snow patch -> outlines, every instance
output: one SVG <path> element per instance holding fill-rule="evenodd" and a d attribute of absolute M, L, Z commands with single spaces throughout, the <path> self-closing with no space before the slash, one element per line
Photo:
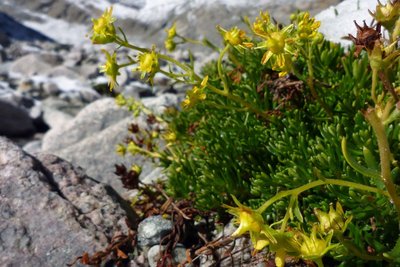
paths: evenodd
<path fill-rule="evenodd" d="M 42 16 L 42 22 L 30 21 L 24 21 L 23 23 L 24 25 L 42 33 L 59 43 L 66 44 L 82 45 L 83 44 L 89 42 L 89 38 L 87 36 L 90 31 L 90 26 L 85 26 L 85 25 L 69 23 L 63 20 L 57 19 L 52 18 L 47 16 Z"/>
<path fill-rule="evenodd" d="M 367 10 L 375 10 L 377 4 L 377 0 L 347 0 L 334 7 L 331 7 L 323 11 L 316 15 L 317 20 L 321 21 L 320 32 L 323 33 L 328 40 L 347 46 L 352 43 L 350 41 L 342 39 L 342 38 L 351 34 L 355 36 L 357 31 L 354 22 L 355 19 L 360 26 L 363 23 L 364 19 L 369 26 L 372 21 L 372 17 Z M 381 0 L 382 5 L 387 1 Z"/>

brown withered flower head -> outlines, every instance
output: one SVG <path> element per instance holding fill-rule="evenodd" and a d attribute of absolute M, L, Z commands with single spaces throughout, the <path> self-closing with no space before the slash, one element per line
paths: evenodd
<path fill-rule="evenodd" d="M 355 51 L 355 56 L 358 56 L 364 48 L 369 52 L 372 51 L 377 41 L 381 40 L 381 25 L 378 23 L 375 28 L 371 26 L 371 27 L 368 26 L 364 19 L 364 25 L 361 27 L 355 20 L 354 22 L 357 28 L 357 35 L 355 38 L 354 36 L 350 34 L 348 35 L 348 39 L 352 41 L 355 45 L 356 50 Z"/>

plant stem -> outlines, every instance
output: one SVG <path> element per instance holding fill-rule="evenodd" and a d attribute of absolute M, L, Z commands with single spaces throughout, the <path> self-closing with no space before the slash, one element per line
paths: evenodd
<path fill-rule="evenodd" d="M 187 72 L 192 74 L 197 80 L 200 80 L 199 76 L 196 75 L 191 67 L 169 56 L 162 54 L 158 54 L 158 57 L 163 60 L 170 62 L 174 64 L 183 70 Z"/>
<path fill-rule="evenodd" d="M 388 77 L 384 71 L 380 71 L 379 70 L 378 75 L 381 80 L 383 84 L 383 85 L 387 91 L 391 94 L 397 104 L 398 100 L 399 102 L 399 98 L 395 91 L 393 86 L 391 82 Z"/>
<path fill-rule="evenodd" d="M 318 264 L 316 265 L 319 267 L 324 267 L 324 266 L 323 262 L 321 258 L 314 260 L 314 262 Z"/>
<path fill-rule="evenodd" d="M 343 180 L 333 179 L 326 179 L 324 180 L 319 180 L 311 182 L 307 184 L 294 189 L 283 191 L 278 193 L 273 197 L 268 200 L 261 206 L 257 210 L 257 212 L 261 213 L 265 211 L 269 206 L 282 198 L 292 195 L 298 195 L 303 192 L 315 187 L 323 185 L 333 185 L 344 186 L 353 188 L 361 190 L 368 191 L 384 195 L 390 197 L 390 196 L 387 192 L 374 187 L 372 187 L 356 183 Z"/>
<path fill-rule="evenodd" d="M 133 45 L 126 41 L 118 37 L 117 38 L 115 41 L 118 45 L 135 50 L 136 50 L 143 53 L 150 52 L 151 50 L 149 49 L 140 47 Z"/>
<path fill-rule="evenodd" d="M 228 85 L 225 74 L 223 73 L 222 64 L 222 60 L 225 54 L 228 50 L 230 46 L 228 43 L 221 52 L 218 59 L 217 63 L 217 67 L 218 73 L 223 85 L 224 89 L 224 91 L 228 93 L 229 91 Z"/>
<path fill-rule="evenodd" d="M 193 75 L 197 80 L 201 80 L 200 79 L 196 74 L 195 75 L 191 67 L 169 56 L 162 54 L 157 54 L 158 58 L 169 62 L 174 64 L 183 70 L 189 73 L 193 74 Z M 121 46 L 135 50 L 140 52 L 145 53 L 151 52 L 151 50 L 146 48 L 144 48 L 137 46 L 131 44 L 119 38 L 117 38 L 116 43 L 120 45 Z"/>
<path fill-rule="evenodd" d="M 392 201 L 396 208 L 399 217 L 400 219 L 400 199 L 397 194 L 395 186 L 392 180 L 390 162 L 391 164 L 391 155 L 389 143 L 386 135 L 383 123 L 377 115 L 375 109 L 369 108 L 364 114 L 366 118 L 372 127 L 375 133 L 377 139 L 380 157 L 381 171 L 381 178 L 383 181 Z"/>
<path fill-rule="evenodd" d="M 314 75 L 312 58 L 313 56 L 312 50 L 312 46 L 310 45 L 309 44 L 308 49 L 307 64 L 309 75 L 307 79 L 307 83 L 310 89 L 311 94 L 316 101 L 318 102 L 328 115 L 328 116 L 332 117 L 333 116 L 332 112 L 323 100 L 320 98 L 315 89 L 314 82 Z"/>
<path fill-rule="evenodd" d="M 178 75 L 165 71 L 161 69 L 159 69 L 159 72 L 168 77 L 178 82 L 184 83 L 185 81 L 183 80 L 181 80 L 177 77 L 181 76 L 185 76 L 183 75 Z"/>
<path fill-rule="evenodd" d="M 374 169 L 371 169 L 363 166 L 356 161 L 348 152 L 346 138 L 343 138 L 341 144 L 342 152 L 345 159 L 350 166 L 358 172 L 365 176 L 380 180 L 381 179 L 380 172 Z"/>
<path fill-rule="evenodd" d="M 373 69 L 372 72 L 372 78 L 371 95 L 371 99 L 375 102 L 373 103 L 377 104 L 376 91 L 378 76 L 378 71 Z"/>
<path fill-rule="evenodd" d="M 138 147 L 137 147 L 135 152 L 139 154 L 144 155 L 146 156 L 154 159 L 161 158 L 161 154 L 160 154 L 156 152 L 152 152 L 142 148 Z"/>
<path fill-rule="evenodd" d="M 286 230 L 287 223 L 290 217 L 292 212 L 293 212 L 293 208 L 295 201 L 295 200 L 297 197 L 297 195 L 292 195 L 290 201 L 288 208 L 284 217 L 282 221 L 282 222 L 281 226 L 280 231 L 283 232 Z M 292 217 L 291 219 L 293 219 Z"/>

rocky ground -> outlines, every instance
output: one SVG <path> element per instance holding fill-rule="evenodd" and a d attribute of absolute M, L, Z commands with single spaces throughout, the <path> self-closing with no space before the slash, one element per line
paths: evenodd
<path fill-rule="evenodd" d="M 187 250 L 195 245 L 194 240 L 175 244 L 172 251 L 168 245 L 159 247 L 160 239 L 173 233 L 179 225 L 160 216 L 150 216 L 139 224 L 139 217 L 129 206 L 131 192 L 124 189 L 115 173 L 114 163 L 135 164 L 144 166 L 140 179 L 148 184 L 162 177 L 161 170 L 141 157 L 120 158 L 115 152 L 115 145 L 123 140 L 127 132 L 127 125 L 134 120 L 141 125 L 146 123 L 144 118 L 133 118 L 129 112 L 116 106 L 113 99 L 107 95 L 107 80 L 97 69 L 104 59 L 99 47 L 90 46 L 85 38 L 91 17 L 113 1 L 50 1 L 34 1 L 10 0 L 0 2 L 0 137 L 0 176 L 0 266 L 64 266 L 85 252 L 93 256 L 94 251 L 104 251 L 91 258 L 84 256 L 81 261 L 89 263 L 102 258 L 103 254 L 124 253 L 122 247 L 129 243 L 135 245 L 134 260 L 124 262 L 131 266 L 156 266 L 157 259 L 163 256 L 177 264 L 188 260 Z M 256 16 L 260 7 L 268 7 L 278 20 L 284 21 L 288 14 L 297 9 L 312 9 L 313 13 L 342 1 L 287 1 L 283 3 L 266 0 L 244 6 L 238 1 L 216 1 L 214 6 L 203 1 L 164 1 L 163 14 L 152 19 L 148 13 L 159 9 L 161 4 L 156 1 L 126 1 L 115 3 L 115 8 L 122 24 L 143 44 L 160 43 L 164 36 L 164 29 L 175 19 L 181 32 L 216 39 L 216 35 L 207 35 L 215 24 L 234 24 L 240 20 L 240 15 Z M 119 92 L 139 99 L 149 108 L 160 111 L 160 107 L 178 106 L 184 95 L 186 87 L 173 85 L 162 76 L 156 76 L 153 88 L 139 80 L 136 74 L 126 70 L 119 79 Z M 252 266 L 267 266 L 265 260 L 250 257 L 250 247 L 246 239 L 236 240 L 236 246 L 221 246 L 230 242 L 227 238 L 234 228 L 229 224 L 221 234 L 210 228 L 221 248 L 214 256 L 206 248 L 196 247 L 198 254 L 188 257 L 199 259 L 194 265 L 211 266 L 223 261 L 223 266 L 232 266 L 232 260 L 241 266 L 246 262 Z M 337 28 L 352 28 L 352 20 L 360 13 L 366 17 L 368 2 L 371 9 L 376 1 L 364 1 L 359 9 L 356 2 L 348 0 L 337 7 L 328 9 L 318 16 L 327 35 L 334 33 L 335 38 L 346 35 Z M 178 209 L 187 211 L 190 219 L 180 218 L 190 224 L 195 232 L 201 232 L 206 222 L 195 224 L 191 217 L 190 203 L 181 203 Z M 199 62 L 207 62 L 208 56 L 198 51 L 194 54 Z M 176 52 L 175 57 L 183 59 L 188 56 L 183 52 Z M 173 207 L 168 206 L 170 212 L 178 212 Z M 137 16 L 129 16 L 128 10 Z M 158 189 L 158 195 L 162 195 L 162 189 Z M 346 23 L 348 27 L 337 22 Z"/>

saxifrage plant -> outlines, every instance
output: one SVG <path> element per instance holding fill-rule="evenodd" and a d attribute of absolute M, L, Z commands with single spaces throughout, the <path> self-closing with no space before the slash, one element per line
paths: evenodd
<path fill-rule="evenodd" d="M 155 47 L 143 48 L 129 42 L 121 29 L 116 30 L 111 8 L 93 22 L 92 41 L 96 44 L 116 43 L 117 47 L 113 53 L 105 51 L 107 61 L 101 70 L 110 78 L 110 89 L 116 87 L 120 68 L 132 66 L 152 83 L 155 73 L 161 73 L 175 81 L 194 86 L 187 93 L 180 110 L 170 108 L 160 116 L 154 115 L 139 102 L 119 96 L 116 103 L 127 106 L 137 115 L 144 112 L 156 126 L 147 131 L 132 125 L 131 132 L 136 135 L 117 147 L 120 154 L 138 153 L 158 160 L 165 169 L 169 193 L 178 198 L 191 198 L 200 209 L 226 210 L 235 216 L 239 226 L 234 237 L 249 233 L 255 250 L 268 249 L 275 254 L 276 266 L 284 266 L 286 257 L 290 256 L 314 262 L 321 267 L 327 262 L 342 266 L 395 266 L 400 263 L 399 225 L 400 221 L 399 172 L 400 133 L 399 68 L 400 1 L 395 0 L 383 5 L 379 2 L 373 15 L 376 25 L 356 24 L 357 35 L 347 37 L 356 44 L 348 51 L 338 45 L 325 40 L 318 30 L 320 24 L 305 11 L 291 15 L 291 23 L 284 27 L 272 20 L 268 12 L 262 12 L 253 23 L 246 19 L 250 32 L 234 27 L 228 30 L 217 27 L 223 39 L 223 47 L 219 48 L 207 40 L 197 41 L 179 35 L 175 24 L 168 30 L 165 46 L 168 51 L 174 50 L 179 44 L 188 42 L 199 43 L 220 53 L 218 59 L 205 65 L 202 73 L 195 73 L 193 57 L 189 63 L 178 61 Z M 117 61 L 116 54 L 121 47 L 130 49 L 137 54 L 123 62 Z M 156 142 L 158 135 L 163 137 L 165 145 L 160 147 Z M 133 166 L 135 173 L 140 174 L 140 168 Z"/>

